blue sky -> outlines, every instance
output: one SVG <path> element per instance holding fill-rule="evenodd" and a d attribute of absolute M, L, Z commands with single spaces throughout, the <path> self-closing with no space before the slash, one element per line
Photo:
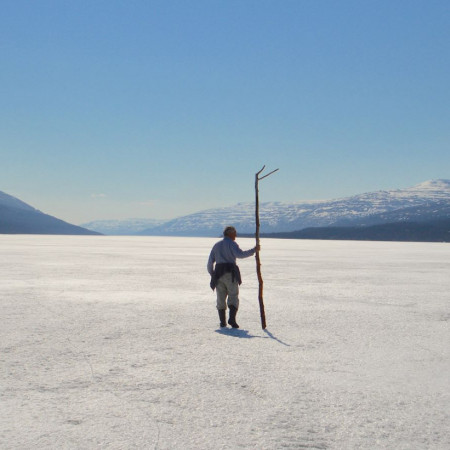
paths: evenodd
<path fill-rule="evenodd" d="M 450 1 L 433 0 L 183 0 L 140 1 L 98 0 L 1 0 L 0 31 L 0 189 L 47 213 L 76 224 L 96 219 L 120 219 L 132 217 L 168 219 L 205 209 L 254 200 L 254 174 L 265 164 L 269 170 L 279 168 L 279 172 L 261 183 L 260 201 L 293 201 L 336 198 L 375 190 L 407 187 L 429 179 L 450 178 Z"/>

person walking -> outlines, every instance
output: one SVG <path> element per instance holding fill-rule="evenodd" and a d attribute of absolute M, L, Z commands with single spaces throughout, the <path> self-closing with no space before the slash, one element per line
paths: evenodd
<path fill-rule="evenodd" d="M 211 288 L 216 290 L 217 300 L 217 308 L 219 315 L 220 323 L 220 327 L 226 327 L 226 315 L 227 303 L 230 310 L 228 324 L 235 328 L 240 328 L 236 321 L 236 315 L 239 308 L 239 286 L 242 282 L 239 268 L 236 264 L 236 259 L 246 258 L 254 255 L 257 249 L 256 247 L 245 251 L 241 250 L 239 246 L 235 241 L 237 234 L 236 229 L 231 226 L 227 226 L 223 232 L 224 238 L 215 244 L 211 250 L 207 264 L 207 268 L 208 272 L 211 276 Z"/>

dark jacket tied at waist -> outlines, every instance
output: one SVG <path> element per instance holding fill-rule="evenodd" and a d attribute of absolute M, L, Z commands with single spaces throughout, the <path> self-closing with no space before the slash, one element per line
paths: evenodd
<path fill-rule="evenodd" d="M 242 284 L 241 276 L 239 268 L 236 264 L 232 263 L 217 263 L 215 267 L 213 274 L 211 278 L 210 286 L 213 291 L 216 288 L 218 280 L 226 273 L 232 273 L 232 282 L 237 281 L 239 285 Z"/>

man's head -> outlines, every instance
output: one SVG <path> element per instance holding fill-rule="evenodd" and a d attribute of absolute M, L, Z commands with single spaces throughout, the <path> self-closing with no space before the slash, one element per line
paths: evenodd
<path fill-rule="evenodd" d="M 224 229 L 223 233 L 224 237 L 228 237 L 233 240 L 235 240 L 237 234 L 236 229 L 232 226 L 228 226 Z"/>

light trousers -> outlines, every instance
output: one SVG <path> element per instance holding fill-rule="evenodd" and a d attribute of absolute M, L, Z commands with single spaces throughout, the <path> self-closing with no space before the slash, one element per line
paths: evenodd
<path fill-rule="evenodd" d="M 237 309 L 239 308 L 239 285 L 237 281 L 232 281 L 232 273 L 226 273 L 218 280 L 216 288 L 217 300 L 217 309 L 222 310 L 226 309 L 228 303 L 228 307 L 233 306 Z"/>

